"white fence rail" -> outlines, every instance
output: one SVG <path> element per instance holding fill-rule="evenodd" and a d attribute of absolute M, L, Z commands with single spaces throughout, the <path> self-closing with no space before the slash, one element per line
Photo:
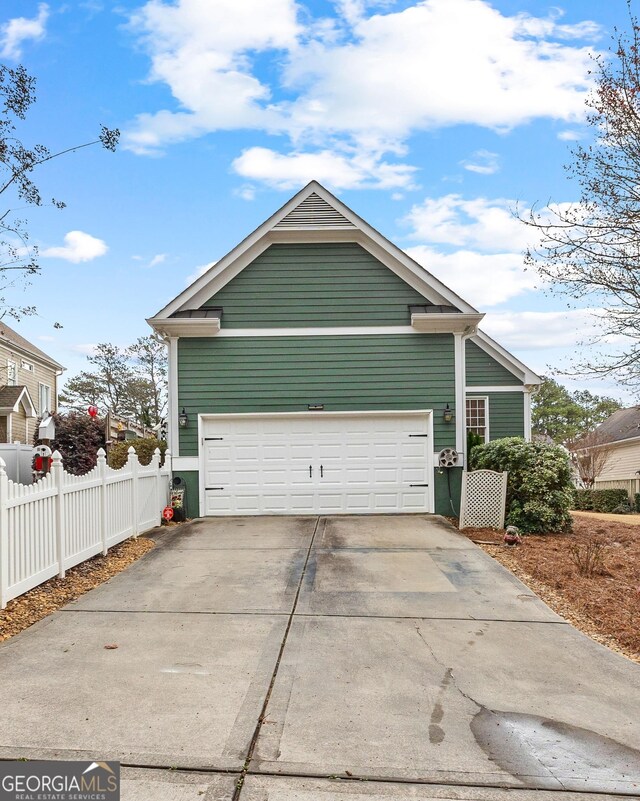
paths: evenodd
<path fill-rule="evenodd" d="M 600 480 L 595 481 L 593 489 L 597 490 L 604 489 L 625 489 L 629 496 L 629 498 L 632 502 L 636 493 L 640 492 L 640 479 L 636 477 L 624 479 Z"/>
<path fill-rule="evenodd" d="M 34 456 L 34 448 L 29 445 L 17 443 L 0 443 L 0 456 L 5 462 L 5 469 L 9 479 L 17 483 L 26 484 L 31 484 L 33 480 L 32 471 L 32 464 Z"/>
<path fill-rule="evenodd" d="M 161 523 L 161 511 L 169 499 L 170 453 L 166 454 L 165 466 L 160 467 L 160 450 L 156 450 L 149 465 L 141 466 L 134 449 L 129 447 L 127 463 L 121 470 L 114 470 L 107 465 L 105 450 L 99 449 L 96 468 L 81 477 L 64 472 L 61 455 L 56 451 L 53 456 L 51 471 L 42 480 L 28 486 L 15 483 L 7 477 L 4 461 L 0 458 L 0 607 L 4 608 L 7 602 L 56 575 L 64 577 L 66 570 L 99 553 L 106 554 L 110 547 L 130 537 L 135 536 Z"/>

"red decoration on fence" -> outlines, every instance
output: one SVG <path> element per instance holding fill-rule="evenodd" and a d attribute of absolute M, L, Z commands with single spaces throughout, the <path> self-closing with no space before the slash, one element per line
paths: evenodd
<path fill-rule="evenodd" d="M 174 515 L 174 511 L 172 507 L 168 506 L 163 509 L 162 515 L 165 520 L 170 521 L 173 517 Z"/>
<path fill-rule="evenodd" d="M 98 409 L 96 406 L 92 405 L 88 407 L 88 413 L 90 417 L 94 418 L 96 417 L 98 413 Z"/>

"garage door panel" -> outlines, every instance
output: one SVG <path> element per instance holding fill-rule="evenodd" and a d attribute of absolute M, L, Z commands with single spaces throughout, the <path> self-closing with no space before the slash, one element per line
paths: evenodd
<path fill-rule="evenodd" d="M 411 483 L 428 484 L 433 472 L 430 437 L 409 435 L 427 432 L 429 423 L 428 412 L 396 414 L 314 415 L 302 418 L 280 415 L 261 418 L 207 418 L 203 420 L 204 433 L 205 439 L 202 453 L 205 487 L 222 487 L 222 490 L 205 489 L 203 508 L 206 515 L 243 514 L 359 513 L 417 511 L 431 511 L 432 500 L 428 488 L 410 488 Z"/>

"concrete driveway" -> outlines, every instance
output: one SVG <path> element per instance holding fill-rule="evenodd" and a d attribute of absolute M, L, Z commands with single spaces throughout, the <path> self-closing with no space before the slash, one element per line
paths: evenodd
<path fill-rule="evenodd" d="M 426 516 L 233 518 L 198 521 L 160 534 L 156 548 L 125 572 L 0 647 L 0 758 L 97 758 L 122 760 L 124 801 L 231 801 L 347 801 L 370 799 L 568 800 L 583 792 L 593 799 L 640 793 L 640 667 L 589 640 L 559 618 L 513 576 L 438 517 Z"/>

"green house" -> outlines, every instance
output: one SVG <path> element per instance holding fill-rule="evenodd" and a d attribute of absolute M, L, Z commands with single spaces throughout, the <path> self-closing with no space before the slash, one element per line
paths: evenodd
<path fill-rule="evenodd" d="M 458 512 L 461 473 L 465 468 L 466 431 L 471 428 L 487 440 L 507 436 L 530 437 L 530 393 L 541 379 L 478 328 L 483 316 L 359 217 L 314 180 L 148 322 L 168 342 L 170 405 L 168 431 L 174 472 L 187 486 L 187 509 L 190 516 L 224 515 L 436 512 L 444 515 Z"/>

